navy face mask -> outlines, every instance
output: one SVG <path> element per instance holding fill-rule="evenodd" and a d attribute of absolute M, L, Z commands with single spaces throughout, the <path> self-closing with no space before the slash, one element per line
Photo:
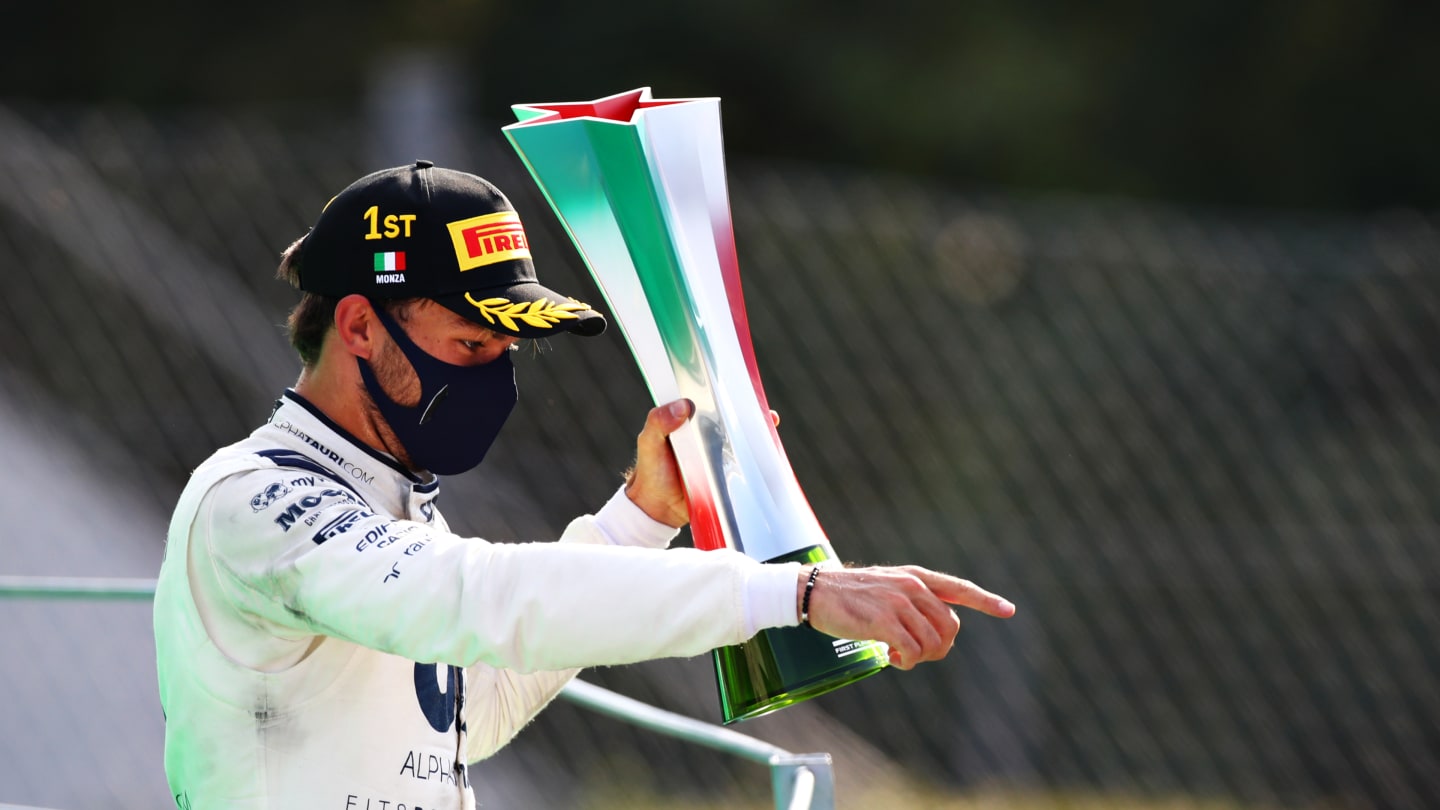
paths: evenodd
<path fill-rule="evenodd" d="M 401 327 L 378 305 L 372 306 L 380 322 L 409 361 L 420 381 L 421 395 L 418 406 L 401 406 L 386 395 L 367 360 L 356 357 L 365 387 L 414 465 L 438 475 L 454 475 L 473 469 L 481 462 L 519 399 L 512 365 L 506 351 L 493 361 L 479 366 L 458 366 L 436 359 L 411 341 Z"/>

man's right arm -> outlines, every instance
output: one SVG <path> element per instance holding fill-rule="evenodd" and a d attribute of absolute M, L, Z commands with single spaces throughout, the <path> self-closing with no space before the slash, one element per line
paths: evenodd
<path fill-rule="evenodd" d="M 209 494 L 191 540 L 203 544 L 228 604 L 263 632 L 268 625 L 277 636 L 328 635 L 415 660 L 468 665 L 479 661 L 524 672 L 628 663 L 655 658 L 693 655 L 744 640 L 760 628 L 795 624 L 808 570 L 795 565 L 763 565 L 735 552 L 539 543 L 491 544 L 375 513 L 339 486 L 299 487 L 263 510 L 252 509 L 252 495 L 265 489 L 275 471 L 263 470 L 226 479 Z M 892 660 L 903 669 L 947 654 L 960 624 L 948 604 L 962 605 L 1003 617 L 1015 612 L 1009 603 L 962 580 L 916 567 L 857 569 L 824 568 L 811 592 L 810 624 L 836 637 L 879 640 L 892 646 Z M 768 610 L 769 619 L 757 628 L 746 617 L 758 593 L 794 599 L 795 612 Z"/>
<path fill-rule="evenodd" d="M 376 513 L 338 485 L 292 486 L 284 497 L 256 511 L 251 504 L 255 493 L 265 491 L 275 473 L 264 470 L 228 478 L 211 491 L 192 531 L 192 543 L 203 546 L 229 605 L 260 631 L 293 638 L 300 633 L 332 636 L 418 661 L 468 665 L 479 661 L 520 671 L 628 663 L 660 657 L 686 656 L 742 641 L 751 631 L 745 620 L 748 593 L 788 593 L 799 566 L 763 566 L 735 552 L 640 548 L 550 542 L 494 544 Z M 795 624 L 794 613 L 786 611 L 782 622 Z"/>

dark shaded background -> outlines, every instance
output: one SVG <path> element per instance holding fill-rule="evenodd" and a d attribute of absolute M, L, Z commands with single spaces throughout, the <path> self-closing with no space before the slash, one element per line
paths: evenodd
<path fill-rule="evenodd" d="M 455 0 L 199 3 L 82 1 L 70 3 L 8 3 L 0 33 L 0 97 L 118 102 L 150 106 L 245 105 L 265 110 L 345 108 L 359 103 L 376 52 L 416 44 L 450 47 L 477 92 L 468 100 L 477 114 L 504 122 L 511 102 L 582 99 L 648 85 L 661 97 L 721 96 L 731 154 L 788 157 L 919 174 L 970 186 L 1111 193 L 1187 202 L 1350 210 L 1440 202 L 1440 117 L 1433 112 L 1440 89 L 1440 4 L 1354 0 L 1299 2 L 975 2 L 941 3 L 918 0 L 768 3 L 757 0 L 676 4 L 562 2 L 509 4 Z"/>

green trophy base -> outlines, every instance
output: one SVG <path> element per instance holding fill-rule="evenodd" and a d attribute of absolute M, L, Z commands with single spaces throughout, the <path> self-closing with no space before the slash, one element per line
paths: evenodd
<path fill-rule="evenodd" d="M 713 654 L 723 722 L 727 725 L 761 716 L 832 691 L 878 672 L 888 666 L 888 649 L 880 642 L 837 639 L 806 626 L 765 629 L 753 638 L 739 645 L 716 649 Z M 816 563 L 830 559 L 824 548 L 817 545 L 767 561 L 771 563 L 795 562 Z"/>

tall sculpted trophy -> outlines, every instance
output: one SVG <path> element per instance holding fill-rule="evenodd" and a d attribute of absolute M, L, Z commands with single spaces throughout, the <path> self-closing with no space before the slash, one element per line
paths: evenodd
<path fill-rule="evenodd" d="M 693 418 L 670 437 L 688 493 L 693 541 L 701 549 L 733 548 L 761 562 L 840 563 L 796 479 L 775 429 L 759 374 L 742 297 L 725 171 L 718 98 L 652 100 L 648 87 L 588 102 L 514 105 L 518 122 L 503 129 L 581 254 L 633 354 L 656 404 L 684 397 L 696 405 Z M 888 651 L 881 642 L 841 640 L 803 626 L 765 630 L 746 643 L 713 651 L 723 722 L 728 724 L 765 714 L 844 686 L 881 670 L 888 664 Z"/>

